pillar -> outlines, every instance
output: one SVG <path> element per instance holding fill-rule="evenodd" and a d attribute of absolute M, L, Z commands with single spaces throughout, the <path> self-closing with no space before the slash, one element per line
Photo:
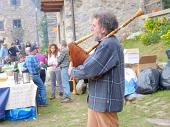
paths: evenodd
<path fill-rule="evenodd" d="M 74 18 L 74 13 L 73 0 L 64 0 L 64 20 L 65 34 L 65 39 L 67 43 L 73 42 L 75 39 L 75 33 Z"/>

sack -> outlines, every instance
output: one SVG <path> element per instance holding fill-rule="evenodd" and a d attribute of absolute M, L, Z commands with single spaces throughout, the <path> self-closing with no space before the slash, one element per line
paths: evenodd
<path fill-rule="evenodd" d="M 77 95 L 78 93 L 80 95 L 85 93 L 86 91 L 87 84 L 83 81 L 85 80 L 79 80 L 76 86 Z"/>
<path fill-rule="evenodd" d="M 20 108 L 8 110 L 5 111 L 5 120 L 15 120 L 13 121 L 20 120 L 31 120 L 36 119 L 36 112 L 34 107 L 30 107 L 26 108 Z"/>
<path fill-rule="evenodd" d="M 125 96 L 135 93 L 136 89 L 137 79 L 135 72 L 131 69 L 129 68 L 125 68 L 125 89 L 124 96 Z"/>
<path fill-rule="evenodd" d="M 167 48 L 166 51 L 167 56 L 170 61 L 170 48 Z"/>
<path fill-rule="evenodd" d="M 157 91 L 159 87 L 160 72 L 156 69 L 143 69 L 145 70 L 141 70 L 143 71 L 139 74 L 137 84 L 136 92 L 140 94 L 149 94 Z"/>
<path fill-rule="evenodd" d="M 163 70 L 161 74 L 160 83 L 160 88 L 163 89 L 169 89 L 170 91 L 170 66 L 167 65 Z"/>

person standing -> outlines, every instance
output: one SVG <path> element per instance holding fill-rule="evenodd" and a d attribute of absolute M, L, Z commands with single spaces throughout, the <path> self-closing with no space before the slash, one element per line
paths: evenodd
<path fill-rule="evenodd" d="M 50 99 L 53 100 L 51 99 L 55 99 L 56 95 L 56 81 L 57 79 L 57 83 L 59 87 L 59 96 L 62 97 L 63 95 L 63 90 L 61 78 L 61 72 L 59 67 L 55 67 L 58 65 L 57 59 L 58 61 L 57 57 L 58 53 L 58 48 L 56 44 L 52 44 L 49 46 L 48 57 L 48 64 L 49 68 L 48 68 L 50 72 L 51 82 L 51 95 Z"/>
<path fill-rule="evenodd" d="M 42 54 L 38 51 L 40 50 L 38 46 L 37 49 L 36 58 L 37 58 L 39 62 L 41 67 L 40 72 L 40 77 L 42 80 L 45 85 L 46 75 L 47 61 L 46 57 L 45 56 L 45 55 Z"/>
<path fill-rule="evenodd" d="M 15 43 L 12 43 L 10 48 L 8 49 L 8 53 L 10 57 L 11 62 L 13 62 L 18 61 L 17 52 L 18 52 L 16 48 Z"/>
<path fill-rule="evenodd" d="M 38 61 L 38 60 L 35 55 L 36 55 L 37 51 L 36 46 L 31 46 L 30 48 L 30 52 L 28 56 L 26 58 L 25 62 L 23 66 L 27 69 L 28 69 L 28 70 L 32 77 L 33 81 L 37 86 L 38 87 L 37 91 L 37 95 L 36 98 L 38 106 L 46 106 L 46 89 L 44 84 L 43 83 L 43 82 L 40 77 L 40 65 Z"/>
<path fill-rule="evenodd" d="M 25 45 L 25 48 L 30 47 L 31 47 L 31 44 L 28 40 Z"/>
<path fill-rule="evenodd" d="M 91 29 L 97 40 L 99 40 L 99 44 L 93 54 L 92 54 L 85 60 L 83 64 L 75 68 L 71 67 L 69 68 L 69 72 L 71 76 L 79 79 L 89 79 L 89 84 L 88 88 L 89 92 L 88 97 L 88 118 L 87 127 L 119 127 L 117 112 L 121 112 L 123 108 L 124 92 L 124 86 L 125 82 L 124 77 L 124 57 L 123 50 L 118 40 L 115 35 L 105 38 L 104 37 L 106 36 L 112 31 L 118 27 L 118 23 L 115 16 L 108 12 L 98 12 L 100 13 L 94 14 Z"/>
<path fill-rule="evenodd" d="M 0 51 L 0 55 L 1 63 L 3 66 L 6 62 L 6 60 L 5 60 L 8 54 L 8 51 L 7 44 L 4 43 L 1 48 Z"/>
<path fill-rule="evenodd" d="M 3 43 L 1 48 L 0 51 L 0 73 L 4 71 L 2 71 L 2 66 L 5 66 L 3 65 L 7 63 L 6 59 L 8 54 L 8 51 L 7 44 Z"/>
<path fill-rule="evenodd" d="M 22 53 L 22 48 L 19 40 L 17 38 L 15 41 L 15 46 L 17 51 L 21 53 Z"/>
<path fill-rule="evenodd" d="M 64 92 L 64 99 L 60 102 L 67 103 L 72 101 L 71 96 L 69 81 L 68 69 L 69 65 L 69 56 L 68 52 L 67 43 L 63 40 L 61 43 L 61 49 L 60 54 L 58 58 L 58 65 L 61 69 L 61 76 Z"/>

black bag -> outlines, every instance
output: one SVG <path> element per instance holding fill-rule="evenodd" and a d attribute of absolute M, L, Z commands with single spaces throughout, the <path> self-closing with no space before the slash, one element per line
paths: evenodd
<path fill-rule="evenodd" d="M 167 48 L 166 51 L 167 56 L 170 61 L 170 48 Z"/>
<path fill-rule="evenodd" d="M 170 90 L 170 67 L 168 64 L 163 70 L 161 74 L 160 83 L 160 88 L 162 89 L 166 89 Z"/>
<path fill-rule="evenodd" d="M 156 69 L 144 69 L 143 71 L 142 69 L 142 73 L 141 71 L 138 77 L 136 92 L 140 94 L 149 94 L 157 91 L 159 87 L 160 72 Z"/>

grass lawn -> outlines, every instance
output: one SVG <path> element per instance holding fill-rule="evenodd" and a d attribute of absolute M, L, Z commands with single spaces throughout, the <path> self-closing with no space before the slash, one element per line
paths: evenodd
<path fill-rule="evenodd" d="M 166 62 L 167 60 L 167 56 L 165 52 L 167 48 L 167 47 L 162 44 L 161 42 L 159 43 L 157 43 L 150 45 L 147 46 L 142 43 L 142 42 L 134 40 L 127 40 L 122 43 L 122 44 L 124 48 L 139 48 L 140 54 L 140 56 L 147 55 L 157 55 L 157 61 L 162 62 Z"/>
<path fill-rule="evenodd" d="M 160 119 L 168 119 L 170 122 L 170 91 L 159 91 L 159 92 L 152 94 L 148 95 L 141 99 L 134 102 L 136 103 L 132 104 L 128 104 L 124 107 L 124 111 L 119 114 L 121 123 L 121 127 L 163 127 L 158 125 L 152 124 L 146 121 L 147 118 Z"/>
<path fill-rule="evenodd" d="M 64 104 L 60 103 L 60 101 L 56 99 L 52 101 L 48 100 L 48 106 L 46 107 L 39 108 L 39 112 L 36 120 L 26 121 L 1 121 L 0 123 L 0 127 L 86 127 L 87 117 L 87 111 L 86 96 L 88 95 L 78 95 L 74 96 L 73 94 L 73 102 L 71 103 Z M 128 103 L 128 104 L 124 106 L 124 108 L 123 112 L 119 113 L 120 127 L 164 127 L 159 125 L 149 123 L 146 119 L 148 118 L 152 118 L 167 119 L 170 121 L 170 91 L 159 91 L 159 92 L 145 96 L 145 97 L 138 100 L 133 103 Z M 164 46 L 160 43 L 154 45 L 146 46 L 145 46 L 140 42 L 129 40 L 128 41 L 124 41 L 123 46 L 126 48 L 139 48 L 140 50 L 140 56 L 145 55 L 157 54 L 158 58 L 158 61 L 162 61 L 166 62 L 167 60 L 165 52 L 166 48 L 165 46 Z M 47 99 L 49 99 L 49 85 L 47 88 Z"/>
<path fill-rule="evenodd" d="M 86 95 L 75 95 L 77 96 L 72 95 L 74 102 L 65 104 L 60 103 L 59 100 L 48 100 L 48 107 L 43 107 L 39 108 L 39 111 L 38 116 L 36 120 L 26 121 L 1 121 L 0 123 L 0 127 L 86 127 L 87 117 L 87 112 Z M 119 113 L 120 127 L 163 127 L 153 124 L 152 124 L 146 121 L 146 118 L 153 118 L 170 119 L 170 91 L 162 91 L 146 96 L 145 97 L 136 101 L 132 104 L 128 103 L 128 104 L 124 106 L 124 108 L 123 112 Z M 49 95 L 47 92 L 48 97 L 49 99 Z"/>

